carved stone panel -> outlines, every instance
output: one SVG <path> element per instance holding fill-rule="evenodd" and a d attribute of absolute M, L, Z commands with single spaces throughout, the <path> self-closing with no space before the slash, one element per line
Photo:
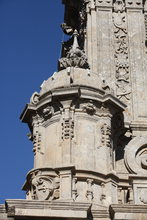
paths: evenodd
<path fill-rule="evenodd" d="M 36 177 L 32 179 L 31 185 L 32 199 L 37 200 L 53 200 L 59 198 L 59 178 L 54 178 L 47 176 L 36 176 Z"/>
<path fill-rule="evenodd" d="M 114 36 L 115 56 L 116 74 L 116 93 L 117 97 L 127 104 L 130 99 L 131 93 L 130 79 L 129 64 L 128 44 L 128 40 L 127 21 L 127 16 L 125 10 L 125 5 L 123 1 L 124 0 L 116 0 L 114 4 L 113 22 L 114 24 Z"/>

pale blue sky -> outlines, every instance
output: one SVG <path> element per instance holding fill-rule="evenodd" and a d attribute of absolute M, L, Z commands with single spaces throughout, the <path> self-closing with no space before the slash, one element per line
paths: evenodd
<path fill-rule="evenodd" d="M 1 84 L 0 88 L 1 100 L 0 117 L 1 115 L 0 144 L 0 170 L 1 174 L 0 179 L 0 203 L 4 203 L 4 199 L 24 198 L 24 192 L 20 190 L 25 180 L 26 173 L 33 168 L 33 162 L 32 143 L 27 138 L 27 134 L 29 130 L 27 126 L 19 121 L 19 117 L 26 103 L 29 102 L 30 97 L 34 91 L 39 91 L 39 87 L 45 79 L 46 79 L 57 69 L 57 60 L 60 55 L 61 44 L 63 36 L 60 25 L 63 21 L 63 7 L 60 0 L 0 0 L 0 68 Z"/>

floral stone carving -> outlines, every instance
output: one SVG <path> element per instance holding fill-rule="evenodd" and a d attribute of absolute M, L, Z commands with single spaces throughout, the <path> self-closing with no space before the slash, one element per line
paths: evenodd
<path fill-rule="evenodd" d="M 59 198 L 59 179 L 58 177 L 54 178 L 53 178 L 46 176 L 37 176 L 39 177 L 35 177 L 32 181 L 32 199 L 37 200 L 53 200 Z"/>
<path fill-rule="evenodd" d="M 130 100 L 131 89 L 130 88 L 130 82 L 129 63 L 128 44 L 128 40 L 127 25 L 126 18 L 125 5 L 123 1 L 124 0 L 116 0 L 114 4 L 113 22 L 114 26 L 114 36 L 115 54 L 116 74 L 116 84 L 117 88 L 116 90 L 116 94 L 118 98 L 125 102 L 129 102 L 127 101 Z"/>

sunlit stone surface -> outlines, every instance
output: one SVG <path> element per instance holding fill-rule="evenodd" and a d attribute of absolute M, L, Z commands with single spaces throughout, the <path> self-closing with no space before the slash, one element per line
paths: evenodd
<path fill-rule="evenodd" d="M 31 97 L 30 102 L 25 108 L 21 116 L 21 121 L 28 124 L 30 131 L 29 137 L 33 144 L 34 160 L 34 167 L 27 175 L 23 188 L 26 192 L 26 200 L 7 200 L 5 205 L 0 206 L 0 220 L 29 219 L 57 219 L 118 220 L 147 220 L 147 76 L 146 72 L 147 52 L 147 1 L 139 0 L 62 0 L 65 7 L 65 15 L 62 27 L 64 33 L 70 36 L 68 41 L 63 43 L 61 57 L 58 62 L 58 71 L 42 83 L 40 93 L 35 92 Z"/>

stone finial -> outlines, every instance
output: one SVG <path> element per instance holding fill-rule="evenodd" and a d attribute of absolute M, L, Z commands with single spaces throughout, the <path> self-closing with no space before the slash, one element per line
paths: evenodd
<path fill-rule="evenodd" d="M 68 67 L 77 67 L 81 68 L 88 69 L 89 67 L 86 56 L 83 50 L 80 49 L 78 42 L 78 33 L 76 29 L 73 34 L 73 44 L 71 48 L 67 54 L 67 56 L 60 59 L 59 60 L 59 70 L 66 69 Z"/>

